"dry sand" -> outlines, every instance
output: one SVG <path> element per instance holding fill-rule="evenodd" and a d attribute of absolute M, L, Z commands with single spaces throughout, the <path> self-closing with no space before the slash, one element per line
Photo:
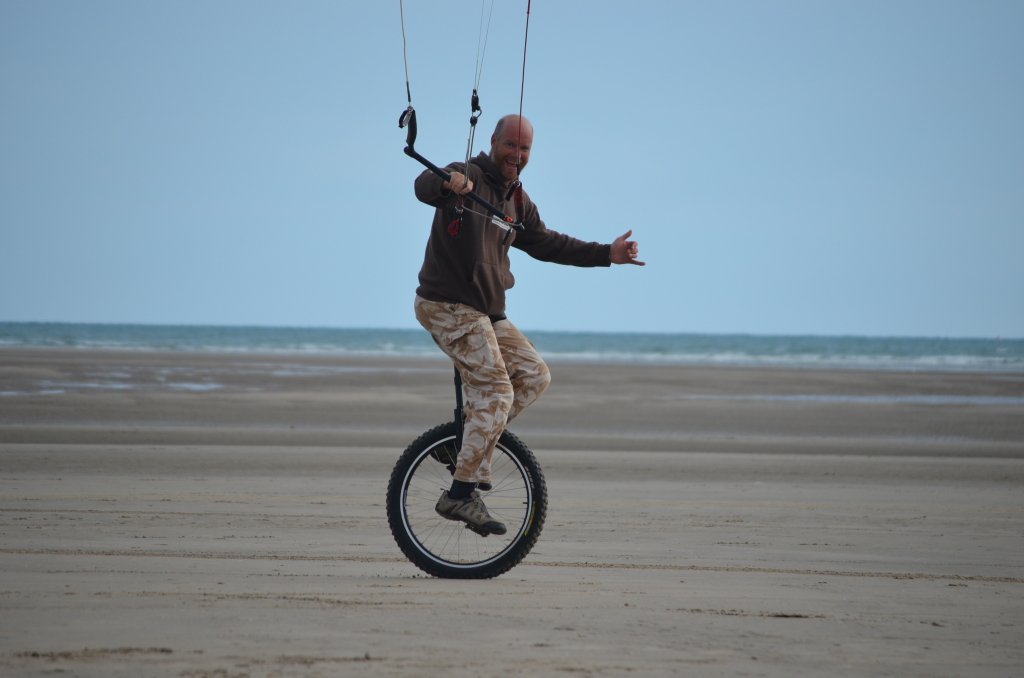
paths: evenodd
<path fill-rule="evenodd" d="M 1016 676 L 1024 669 L 1024 375 L 555 364 L 551 391 L 510 427 L 533 448 L 545 470 L 552 499 L 539 544 L 523 563 L 495 581 L 426 579 L 401 556 L 387 528 L 383 503 L 388 474 L 400 450 L 419 432 L 452 416 L 450 368 L 443 361 L 0 349 L 0 484 L 0 673 L 6 676 L 492 676 L 505 675 L 866 676 Z"/>

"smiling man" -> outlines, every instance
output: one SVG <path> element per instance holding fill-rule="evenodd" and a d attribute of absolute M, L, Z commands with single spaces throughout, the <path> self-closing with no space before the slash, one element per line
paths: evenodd
<path fill-rule="evenodd" d="M 415 180 L 416 198 L 436 209 L 416 292 L 415 309 L 417 319 L 441 349 L 452 359 L 463 380 L 465 420 L 463 438 L 451 489 L 441 494 L 435 510 L 447 519 L 463 521 L 483 531 L 504 535 L 506 526 L 489 514 L 478 490 L 490 490 L 490 456 L 505 426 L 540 396 L 551 382 L 548 368 L 527 338 L 505 316 L 505 291 L 515 285 L 507 251 L 514 246 L 538 260 L 582 267 L 608 266 L 613 263 L 645 265 L 637 260 L 638 248 L 629 231 L 609 244 L 585 242 L 546 228 L 535 206 L 518 184 L 518 177 L 528 163 L 534 135 L 532 126 L 524 117 L 509 115 L 499 120 L 492 136 L 490 154 L 481 153 L 469 162 L 448 164 L 449 182 L 427 170 Z M 506 214 L 521 220 L 525 230 L 518 232 L 492 221 L 482 208 L 462 196 L 472 190 Z"/>

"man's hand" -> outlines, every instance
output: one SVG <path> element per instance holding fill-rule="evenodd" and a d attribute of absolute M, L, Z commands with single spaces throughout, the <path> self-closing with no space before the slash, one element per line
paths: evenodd
<path fill-rule="evenodd" d="M 646 263 L 635 260 L 638 255 L 638 242 L 626 240 L 632 233 L 631 229 L 621 236 L 615 239 L 611 245 L 610 256 L 610 261 L 615 264 L 633 264 L 642 266 Z"/>
<path fill-rule="evenodd" d="M 469 180 L 461 173 L 453 171 L 450 175 L 450 181 L 443 182 L 442 189 L 454 191 L 458 194 L 466 194 L 473 190 L 473 182 Z"/>

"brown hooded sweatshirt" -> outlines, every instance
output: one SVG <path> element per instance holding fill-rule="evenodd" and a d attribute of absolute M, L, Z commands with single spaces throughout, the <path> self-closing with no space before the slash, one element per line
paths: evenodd
<path fill-rule="evenodd" d="M 610 245 L 582 241 L 546 228 L 530 198 L 523 192 L 524 232 L 506 231 L 492 223 L 484 208 L 467 198 L 459 236 L 452 238 L 447 229 L 455 218 L 456 193 L 442 189 L 443 180 L 427 169 L 415 180 L 415 192 L 418 199 L 436 209 L 416 292 L 422 298 L 437 302 L 454 302 L 468 305 L 485 314 L 498 315 L 505 311 L 505 291 L 513 287 L 515 280 L 510 270 L 509 247 L 516 247 L 538 260 L 582 267 L 610 266 Z M 518 219 L 514 201 L 504 199 L 508 189 L 488 154 L 482 153 L 470 160 L 468 173 L 463 163 L 452 163 L 445 169 L 466 174 L 473 183 L 475 192 L 508 215 Z"/>

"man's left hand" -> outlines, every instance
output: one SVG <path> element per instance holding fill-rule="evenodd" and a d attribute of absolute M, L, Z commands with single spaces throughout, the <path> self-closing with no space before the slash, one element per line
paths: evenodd
<path fill-rule="evenodd" d="M 638 251 L 638 245 L 636 241 L 626 240 L 633 234 L 631 229 L 621 236 L 615 239 L 611 245 L 610 258 L 611 263 L 618 264 L 632 264 L 644 266 L 646 262 L 637 261 Z"/>

